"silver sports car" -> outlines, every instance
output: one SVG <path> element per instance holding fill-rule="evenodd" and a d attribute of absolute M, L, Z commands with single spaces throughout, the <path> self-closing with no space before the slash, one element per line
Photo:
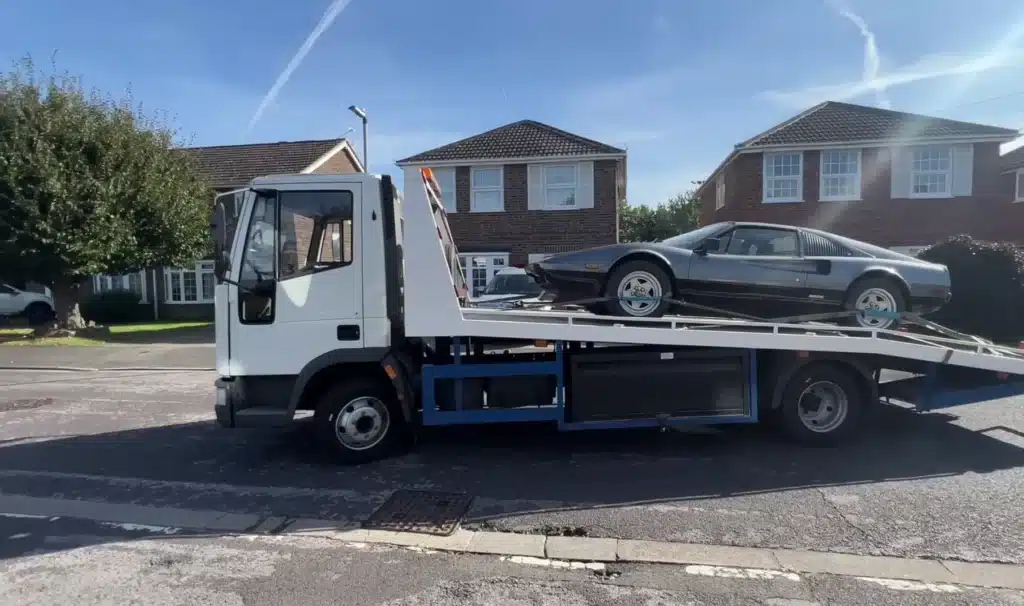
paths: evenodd
<path fill-rule="evenodd" d="M 670 311 L 672 299 L 720 310 L 766 318 L 859 309 L 904 312 L 928 313 L 941 307 L 951 296 L 948 268 L 872 245 L 814 229 L 762 223 L 725 222 L 709 225 L 659 242 L 614 244 L 552 256 L 528 266 L 525 270 L 558 302 L 606 299 L 601 303 L 586 305 L 594 313 L 639 317 L 658 317 Z M 889 328 L 896 322 L 893 318 L 858 314 L 850 320 L 864 327 Z"/>

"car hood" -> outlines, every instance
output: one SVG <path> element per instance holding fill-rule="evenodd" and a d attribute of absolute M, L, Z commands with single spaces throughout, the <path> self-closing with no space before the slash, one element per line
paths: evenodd
<path fill-rule="evenodd" d="M 692 252 L 684 249 L 672 247 L 656 242 L 636 242 L 632 243 L 619 243 L 599 246 L 576 251 L 553 255 L 531 265 L 546 268 L 590 266 L 595 266 L 594 269 L 605 269 L 624 255 L 637 250 L 643 250 L 657 253 L 688 254 Z M 526 270 L 530 274 L 530 266 Z"/>

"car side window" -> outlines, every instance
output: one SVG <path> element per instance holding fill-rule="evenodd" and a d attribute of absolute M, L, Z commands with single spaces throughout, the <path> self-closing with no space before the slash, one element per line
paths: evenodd
<path fill-rule="evenodd" d="M 783 229 L 759 227 L 738 227 L 729 234 L 728 242 L 723 238 L 722 244 L 725 248 L 725 254 L 741 256 L 773 256 L 798 257 L 798 239 L 796 231 Z"/>

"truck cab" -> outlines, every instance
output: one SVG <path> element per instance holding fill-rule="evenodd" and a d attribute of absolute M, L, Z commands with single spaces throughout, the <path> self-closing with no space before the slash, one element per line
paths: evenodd
<path fill-rule="evenodd" d="M 215 295 L 216 363 L 219 376 L 218 419 L 227 426 L 288 424 L 295 410 L 294 392 L 301 393 L 318 370 L 340 362 L 377 366 L 401 336 L 401 196 L 388 177 L 360 173 L 348 174 L 267 176 L 254 180 L 248 190 L 218 197 L 213 224 L 217 242 L 217 283 Z"/>

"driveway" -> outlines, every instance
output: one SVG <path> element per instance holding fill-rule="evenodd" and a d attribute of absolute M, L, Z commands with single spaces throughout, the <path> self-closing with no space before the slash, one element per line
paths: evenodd
<path fill-rule="evenodd" d="M 1024 563 L 1024 504 L 1019 495 L 1024 482 L 1024 407 L 1015 399 L 961 408 L 953 414 L 915 414 L 900 408 L 884 407 L 869 438 L 847 448 L 818 450 L 792 446 L 755 427 L 703 435 L 648 432 L 559 434 L 537 426 L 430 431 L 413 454 L 369 465 L 345 468 L 321 462 L 312 450 L 306 426 L 287 431 L 222 430 L 212 422 L 214 372 L 18 372 L 1 370 L 0 471 L 5 493 L 155 506 L 347 521 L 361 521 L 398 487 L 468 492 L 476 497 L 467 525 L 532 533 L 563 534 L 979 561 Z"/>

